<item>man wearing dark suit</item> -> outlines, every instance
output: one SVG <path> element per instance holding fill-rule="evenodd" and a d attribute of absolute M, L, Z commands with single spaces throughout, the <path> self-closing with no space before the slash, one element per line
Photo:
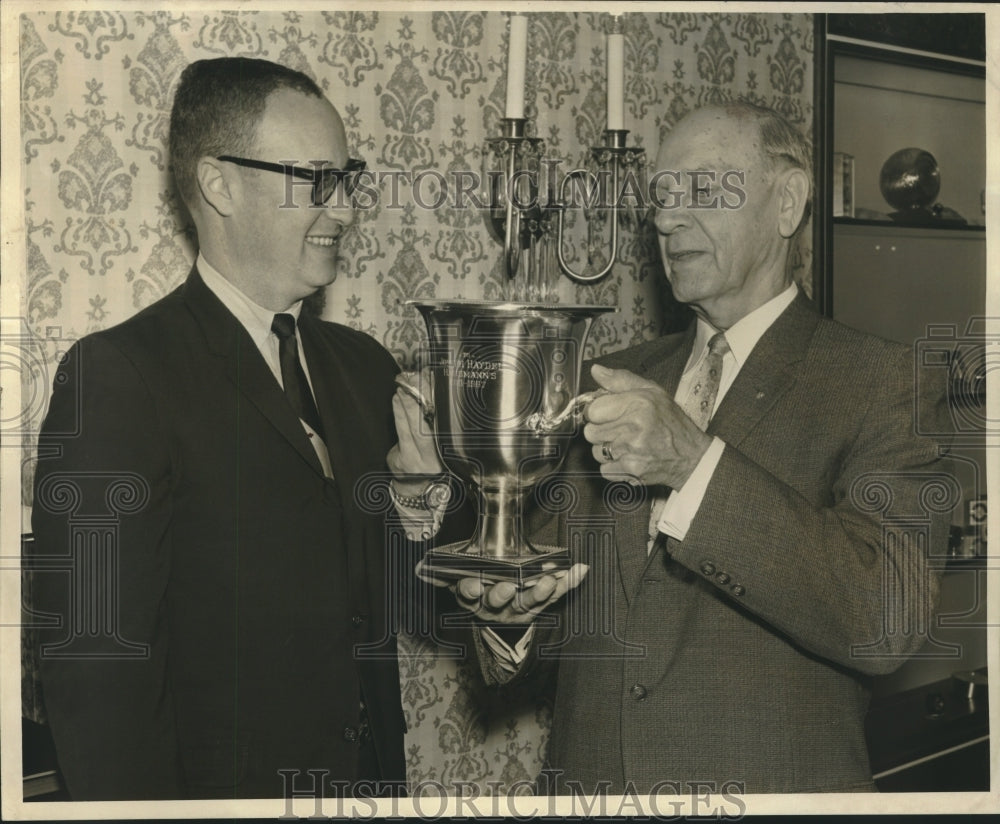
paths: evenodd
<path fill-rule="evenodd" d="M 396 440 L 391 409 L 396 363 L 371 337 L 301 312 L 302 300 L 333 281 L 340 237 L 353 220 L 350 194 L 363 163 L 349 159 L 342 119 L 314 82 L 302 74 L 260 59 L 227 58 L 195 62 L 182 75 L 171 115 L 170 156 L 178 189 L 193 218 L 200 242 L 197 262 L 181 287 L 124 323 L 79 340 L 60 369 L 40 443 L 33 525 L 39 555 L 69 561 L 73 574 L 39 573 L 34 609 L 59 616 L 60 624 L 42 634 L 40 656 L 45 703 L 62 773 L 73 800 L 283 796 L 292 790 L 335 795 L 356 781 L 383 782 L 392 789 L 404 780 L 403 719 L 394 644 L 386 630 L 385 539 L 382 516 L 365 513 L 355 500 L 355 484 L 369 473 L 385 471 L 385 454 Z M 115 523 L 110 535 L 87 530 L 87 517 L 109 518 Z M 358 657 L 354 646 L 386 640 L 381 657 Z"/>
<path fill-rule="evenodd" d="M 942 554 L 951 503 L 934 503 L 935 493 L 955 488 L 939 459 L 939 444 L 915 434 L 917 420 L 939 433 L 946 415 L 943 386 L 923 386 L 916 404 L 912 350 L 822 319 L 792 282 L 789 257 L 811 198 L 810 147 L 794 128 L 773 112 L 744 104 L 693 111 L 672 129 L 659 149 L 655 221 L 663 263 L 675 297 L 693 308 L 696 320 L 687 331 L 601 358 L 591 371 L 596 384 L 610 392 L 589 404 L 583 435 L 559 476 L 577 489 L 578 501 L 539 536 L 540 542 L 574 548 L 611 546 L 608 556 L 592 550 L 572 567 L 519 592 L 512 584 L 465 579 L 452 588 L 461 604 L 486 622 L 475 635 L 486 680 L 501 684 L 539 664 L 539 646 L 559 658 L 555 705 L 542 793 L 656 793 L 860 791 L 873 789 L 863 729 L 872 676 L 893 670 L 924 641 L 938 586 L 927 554 Z M 561 598 L 563 620 L 555 631 L 532 625 L 534 652 L 524 658 L 497 625 L 529 622 Z"/>

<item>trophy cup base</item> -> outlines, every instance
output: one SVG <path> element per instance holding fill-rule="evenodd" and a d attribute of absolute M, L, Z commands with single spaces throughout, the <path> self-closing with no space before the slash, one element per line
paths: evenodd
<path fill-rule="evenodd" d="M 509 581 L 520 587 L 528 585 L 544 575 L 571 567 L 568 550 L 547 546 L 537 546 L 538 554 L 510 557 L 496 557 L 473 554 L 463 551 L 470 547 L 469 542 L 459 542 L 428 551 L 422 562 L 422 569 L 425 575 L 441 580 L 452 581 L 473 577 L 489 582 Z"/>

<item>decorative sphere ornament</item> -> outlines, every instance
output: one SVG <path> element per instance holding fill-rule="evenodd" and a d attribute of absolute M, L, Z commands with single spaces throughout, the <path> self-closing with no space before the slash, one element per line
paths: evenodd
<path fill-rule="evenodd" d="M 887 203 L 902 213 L 924 211 L 933 203 L 940 190 L 940 174 L 937 162 L 933 155 L 926 151 L 918 148 L 906 148 L 893 153 L 883 164 L 880 174 L 880 190 Z"/>

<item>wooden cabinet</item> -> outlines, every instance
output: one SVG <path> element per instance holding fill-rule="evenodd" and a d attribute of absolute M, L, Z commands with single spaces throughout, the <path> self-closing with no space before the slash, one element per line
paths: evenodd
<path fill-rule="evenodd" d="M 956 338 L 967 333 L 970 320 L 985 315 L 986 287 L 986 240 L 984 232 L 975 230 L 937 230 L 886 225 L 862 225 L 852 222 L 835 221 L 833 228 L 833 274 L 830 290 L 832 316 L 847 325 L 910 345 L 928 336 L 930 325 L 954 327 Z"/>

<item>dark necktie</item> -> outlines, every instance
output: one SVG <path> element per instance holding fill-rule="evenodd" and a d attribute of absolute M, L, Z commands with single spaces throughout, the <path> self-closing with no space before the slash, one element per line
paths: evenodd
<path fill-rule="evenodd" d="M 280 312 L 274 316 L 271 329 L 279 339 L 279 356 L 284 392 L 297 416 L 311 427 L 320 437 L 324 438 L 320 417 L 305 374 L 299 358 L 295 316 Z"/>

